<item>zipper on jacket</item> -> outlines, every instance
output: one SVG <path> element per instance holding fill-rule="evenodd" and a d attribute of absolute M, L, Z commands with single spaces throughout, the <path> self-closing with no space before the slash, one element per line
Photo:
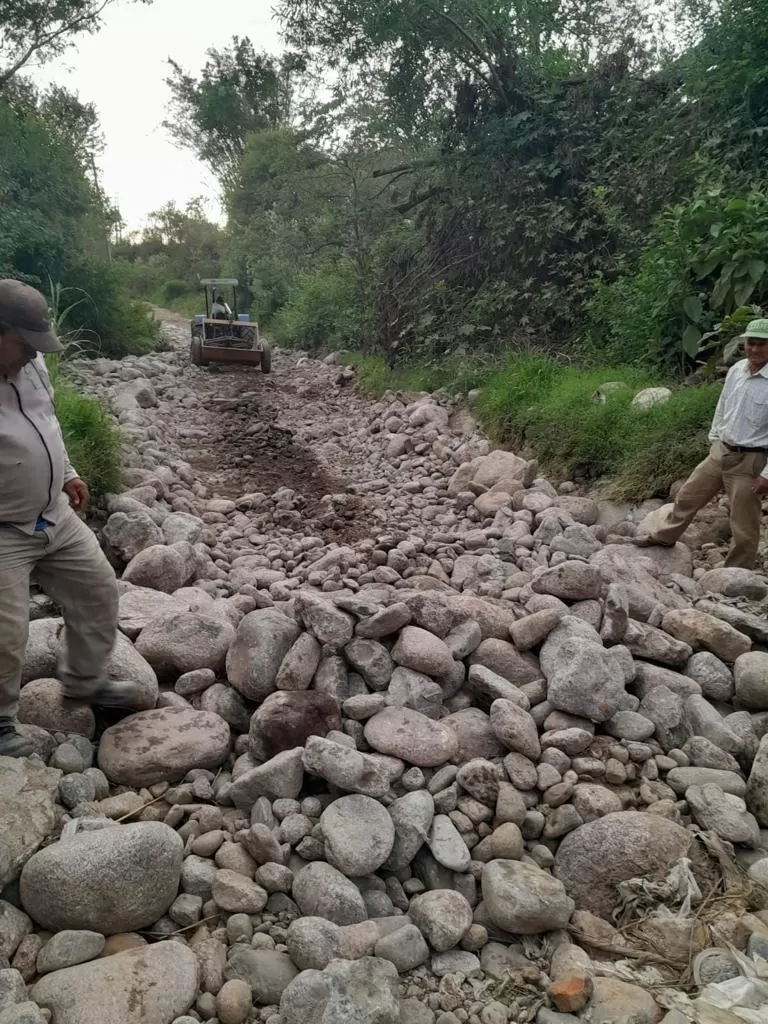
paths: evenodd
<path fill-rule="evenodd" d="M 54 470 L 52 458 L 50 451 L 41 432 L 37 426 L 24 410 L 20 394 L 14 382 L 8 381 L 8 383 L 16 395 L 20 413 L 23 417 L 32 427 L 37 434 L 46 453 L 49 465 L 49 499 L 47 507 L 51 506 L 53 498 L 52 491 L 54 476 Z M 42 514 L 45 510 L 44 508 L 40 514 Z"/>

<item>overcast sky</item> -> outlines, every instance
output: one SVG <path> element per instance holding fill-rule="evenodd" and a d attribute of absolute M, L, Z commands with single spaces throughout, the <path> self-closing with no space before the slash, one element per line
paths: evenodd
<path fill-rule="evenodd" d="M 280 50 L 278 29 L 270 14 L 274 0 L 155 0 L 150 7 L 120 1 L 106 11 L 104 28 L 97 35 L 81 37 L 62 59 L 31 73 L 37 84 L 57 83 L 77 92 L 82 100 L 96 103 L 107 145 L 101 161 L 102 183 L 108 194 L 117 201 L 129 229 L 140 228 L 148 213 L 172 199 L 182 206 L 191 198 L 202 194 L 209 200 L 208 213 L 220 218 L 215 180 L 191 154 L 174 148 L 161 125 L 170 96 L 164 80 L 168 73 L 166 61 L 170 56 L 188 70 L 196 73 L 204 66 L 206 49 L 225 46 L 233 35 L 249 36 L 257 49 Z"/>

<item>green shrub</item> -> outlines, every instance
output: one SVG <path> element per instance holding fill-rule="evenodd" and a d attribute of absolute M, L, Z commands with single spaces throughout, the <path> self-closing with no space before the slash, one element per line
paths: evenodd
<path fill-rule="evenodd" d="M 118 491 L 120 483 L 120 453 L 121 441 L 119 432 L 99 401 L 83 395 L 68 385 L 56 379 L 55 392 L 55 407 L 71 462 L 79 474 L 87 483 L 96 502 L 106 493 Z"/>
<path fill-rule="evenodd" d="M 272 334 L 279 344 L 310 349 L 343 347 L 353 340 L 360 325 L 360 319 L 355 300 L 354 276 L 351 268 L 341 265 L 336 267 L 321 268 L 300 278 L 290 292 L 287 302 L 277 313 L 271 323 Z"/>
<path fill-rule="evenodd" d="M 61 280 L 62 285 L 83 298 L 67 316 L 65 324 L 66 330 L 78 334 L 80 347 L 85 354 L 119 358 L 131 354 L 142 354 L 151 351 L 159 338 L 159 328 L 146 304 L 129 297 L 123 287 L 121 273 L 110 264 L 100 260 L 83 260 Z"/>
<path fill-rule="evenodd" d="M 187 296 L 190 292 L 190 288 L 189 283 L 181 279 L 172 279 L 164 282 L 161 288 L 161 294 L 164 301 L 169 303 L 183 296 Z"/>
<path fill-rule="evenodd" d="M 658 219 L 648 246 L 642 255 L 637 273 L 608 284 L 598 283 L 591 306 L 592 336 L 605 357 L 629 361 L 639 360 L 678 369 L 696 358 L 703 337 L 715 324 L 749 304 L 768 301 L 768 197 L 762 189 L 755 188 L 744 195 L 733 195 L 722 186 L 699 189 L 688 201 L 667 209 Z"/>

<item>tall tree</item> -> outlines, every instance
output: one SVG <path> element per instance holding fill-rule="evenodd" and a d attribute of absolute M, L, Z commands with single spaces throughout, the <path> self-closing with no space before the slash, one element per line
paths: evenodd
<path fill-rule="evenodd" d="M 163 124 L 178 145 L 191 151 L 208 165 L 217 179 L 226 186 L 234 181 L 239 163 L 245 151 L 248 133 L 287 125 L 291 117 L 295 77 L 304 65 L 302 59 L 290 54 L 277 57 L 255 50 L 250 39 L 235 36 L 227 50 L 210 49 L 207 54 L 208 59 L 199 77 L 188 74 L 176 61 L 168 60 L 173 74 L 165 81 L 171 91 L 170 117 Z"/>
<path fill-rule="evenodd" d="M 116 0 L 0 0 L 0 89 L 4 88 L 20 70 L 32 62 L 43 63 L 56 57 L 72 44 L 75 36 L 97 31 L 101 25 L 103 12 Z M 153 0 L 134 0 L 134 2 L 151 3 Z"/>

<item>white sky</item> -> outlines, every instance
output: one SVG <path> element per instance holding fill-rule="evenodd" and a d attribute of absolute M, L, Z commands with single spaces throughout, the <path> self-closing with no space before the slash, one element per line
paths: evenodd
<path fill-rule="evenodd" d="M 272 0 L 157 0 L 149 7 L 120 0 L 105 13 L 103 30 L 96 35 L 82 37 L 60 60 L 33 71 L 30 76 L 41 86 L 53 82 L 78 93 L 81 100 L 96 103 L 107 145 L 101 161 L 102 184 L 109 196 L 116 200 L 130 231 L 141 227 L 147 214 L 173 199 L 180 206 L 199 194 L 208 199 L 207 211 L 215 220 L 221 217 L 215 181 L 193 154 L 175 148 L 161 125 L 171 95 L 163 80 L 168 76 L 167 57 L 173 57 L 184 69 L 197 75 L 205 62 L 205 51 L 212 47 L 223 48 L 234 35 L 249 36 L 257 48 L 275 52 L 281 49 L 277 25 L 271 18 Z"/>

